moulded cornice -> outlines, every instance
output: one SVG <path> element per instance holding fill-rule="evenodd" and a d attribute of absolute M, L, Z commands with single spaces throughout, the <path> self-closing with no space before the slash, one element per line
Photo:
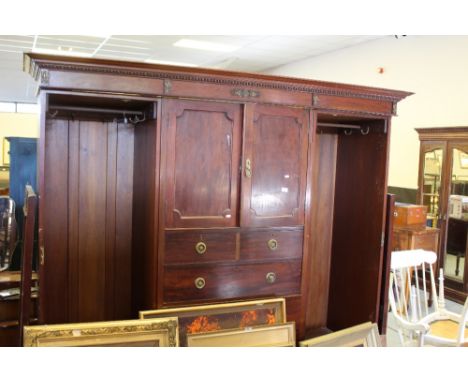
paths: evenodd
<path fill-rule="evenodd" d="M 271 89 L 346 97 L 372 99 L 385 101 L 396 102 L 412 94 L 408 92 L 336 83 L 249 73 L 223 71 L 208 69 L 184 68 L 172 66 L 125 62 L 95 59 L 90 59 L 50 56 L 27 53 L 24 57 L 24 70 L 28 72 L 37 80 L 41 80 L 41 86 L 48 86 L 48 71 L 67 71 L 87 73 L 104 74 L 178 81 L 186 81 L 213 84 L 248 87 Z"/>
<path fill-rule="evenodd" d="M 458 127 L 445 127 L 423 128 L 416 128 L 420 140 L 441 140 L 460 139 L 464 139 L 468 140 L 468 127 L 456 126 Z"/>

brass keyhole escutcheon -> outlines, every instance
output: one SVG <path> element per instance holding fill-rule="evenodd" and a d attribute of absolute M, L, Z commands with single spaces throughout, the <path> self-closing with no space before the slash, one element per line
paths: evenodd
<path fill-rule="evenodd" d="M 270 272 L 266 274 L 266 279 L 267 283 L 272 284 L 276 281 L 276 274 L 274 272 Z"/>
<path fill-rule="evenodd" d="M 198 242 L 195 246 L 195 248 L 196 252 L 200 255 L 202 255 L 206 252 L 207 248 L 207 245 L 203 242 Z"/>
<path fill-rule="evenodd" d="M 252 168 L 251 161 L 250 159 L 246 159 L 245 166 L 245 174 L 247 178 L 251 178 L 252 174 Z"/>
<path fill-rule="evenodd" d="M 278 241 L 275 239 L 269 239 L 267 243 L 270 250 L 276 250 L 278 247 Z"/>
<path fill-rule="evenodd" d="M 204 278 L 203 277 L 199 277 L 195 279 L 194 283 L 197 289 L 203 289 L 205 287 L 206 283 Z"/>

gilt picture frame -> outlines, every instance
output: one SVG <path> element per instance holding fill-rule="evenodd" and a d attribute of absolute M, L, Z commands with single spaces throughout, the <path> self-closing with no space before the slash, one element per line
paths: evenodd
<path fill-rule="evenodd" d="M 381 347 L 382 345 L 378 329 L 377 324 L 371 322 L 368 322 L 358 325 L 321 336 L 299 342 L 299 347 Z"/>
<path fill-rule="evenodd" d="M 296 343 L 295 334 L 295 322 L 289 322 L 281 324 L 256 326 L 242 329 L 219 330 L 221 331 L 191 334 L 187 334 L 187 346 L 190 347 L 294 347 Z"/>
<path fill-rule="evenodd" d="M 24 347 L 81 347 L 85 346 L 90 347 L 178 347 L 178 321 L 176 317 L 167 317 L 148 320 L 134 320 L 68 324 L 29 326 L 24 326 Z"/>
<path fill-rule="evenodd" d="M 209 332 L 231 329 L 242 329 L 256 326 L 265 325 L 281 324 L 286 323 L 286 304 L 284 298 L 253 300 L 237 302 L 206 305 L 199 305 L 187 307 L 167 308 L 155 310 L 141 311 L 139 314 L 140 319 L 148 319 L 160 317 L 176 316 L 179 320 L 179 342 L 180 346 L 187 346 L 187 335 L 191 334 Z"/>

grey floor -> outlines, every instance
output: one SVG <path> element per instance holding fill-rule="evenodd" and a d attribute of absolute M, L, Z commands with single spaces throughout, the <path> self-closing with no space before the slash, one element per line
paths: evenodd
<path fill-rule="evenodd" d="M 395 347 L 402 346 L 396 328 L 395 322 L 393 317 L 390 312 L 388 316 L 387 329 L 387 346 L 391 347 Z M 461 313 L 463 306 L 455 302 L 446 299 L 446 309 L 457 313 Z"/>

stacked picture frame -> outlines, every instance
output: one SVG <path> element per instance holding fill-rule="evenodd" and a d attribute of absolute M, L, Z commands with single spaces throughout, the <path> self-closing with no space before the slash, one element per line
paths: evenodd
<path fill-rule="evenodd" d="M 257 300 L 229 303 L 154 310 L 140 312 L 140 319 L 150 319 L 177 316 L 179 321 L 179 346 L 216 347 L 229 347 L 278 346 L 295 346 L 296 341 L 295 334 L 295 323 L 286 321 L 285 298 L 270 299 Z"/>

